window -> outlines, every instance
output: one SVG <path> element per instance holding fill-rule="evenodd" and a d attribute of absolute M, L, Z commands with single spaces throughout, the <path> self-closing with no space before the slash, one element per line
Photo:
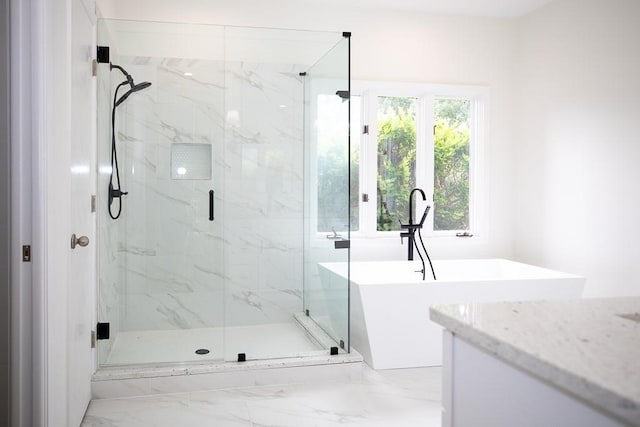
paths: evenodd
<path fill-rule="evenodd" d="M 386 232 L 400 230 L 400 225 L 409 222 L 409 192 L 416 187 L 423 189 L 427 199 L 425 203 L 417 193 L 412 214 L 414 220 L 419 220 L 427 204 L 432 207 L 423 228 L 424 232 L 431 235 L 455 236 L 460 233 L 478 234 L 478 203 L 480 183 L 478 179 L 480 152 L 484 135 L 484 113 L 489 93 L 486 88 L 436 85 L 410 85 L 406 84 L 354 82 L 352 86 L 351 109 L 352 179 L 355 170 L 358 175 L 358 205 L 354 206 L 354 186 L 352 180 L 352 230 L 358 230 L 360 235 L 382 235 Z"/>

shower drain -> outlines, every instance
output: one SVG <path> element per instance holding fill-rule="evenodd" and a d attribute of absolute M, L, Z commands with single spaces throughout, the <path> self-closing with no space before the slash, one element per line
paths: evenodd
<path fill-rule="evenodd" d="M 202 348 L 196 350 L 195 353 L 199 355 L 204 355 L 209 353 L 210 351 L 210 350 Z"/>

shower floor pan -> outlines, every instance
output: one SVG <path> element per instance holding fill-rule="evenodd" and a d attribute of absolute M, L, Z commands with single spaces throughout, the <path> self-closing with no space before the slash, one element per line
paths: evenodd
<path fill-rule="evenodd" d="M 123 397 L 263 385 L 353 379 L 361 376 L 362 356 L 352 349 L 350 353 L 329 354 L 329 348 L 336 345 L 314 322 L 301 313 L 295 315 L 292 322 L 228 328 L 211 328 L 184 330 L 121 332 L 116 339 L 108 360 L 111 365 L 98 369 L 92 378 L 92 393 L 93 399 Z M 241 349 L 247 356 L 247 362 L 224 362 L 221 348 L 224 337 L 226 347 Z M 194 352 L 199 349 L 209 349 L 209 354 L 199 355 Z"/>
<path fill-rule="evenodd" d="M 256 358 L 276 358 L 280 355 L 300 355 L 321 350 L 318 344 L 301 330 L 294 322 L 222 328 L 204 328 L 198 329 L 120 332 L 116 337 L 106 365 L 118 365 L 179 362 L 199 362 L 211 360 L 224 361 L 223 347 L 237 349 L 237 353 L 245 353 L 249 359 Z M 198 349 L 209 350 L 207 354 L 195 354 Z M 232 358 L 233 353 L 227 356 Z"/>

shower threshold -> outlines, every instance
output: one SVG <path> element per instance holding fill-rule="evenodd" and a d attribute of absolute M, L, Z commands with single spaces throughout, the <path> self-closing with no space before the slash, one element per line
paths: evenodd
<path fill-rule="evenodd" d="M 350 353 L 342 352 L 337 355 L 330 355 L 330 347 L 336 345 L 322 329 L 300 312 L 288 323 L 237 327 L 226 333 L 227 346 L 230 340 L 242 340 L 243 348 L 247 357 L 247 362 L 225 362 L 214 346 L 216 336 L 223 333 L 221 329 L 212 328 L 192 330 L 181 336 L 174 331 L 156 331 L 148 336 L 141 332 L 120 333 L 108 360 L 119 365 L 98 368 L 92 379 L 92 398 L 109 398 L 253 386 L 316 381 L 337 381 L 361 376 L 362 356 L 352 349 Z M 200 349 L 208 349 L 211 353 L 200 355 L 195 353 Z M 252 360 L 257 353 L 261 358 Z M 288 357 L 277 357 L 285 353 Z"/>

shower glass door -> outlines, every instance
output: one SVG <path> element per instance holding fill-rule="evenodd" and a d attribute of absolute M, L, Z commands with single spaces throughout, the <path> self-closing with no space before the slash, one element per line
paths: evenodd
<path fill-rule="evenodd" d="M 304 304 L 305 314 L 326 332 L 340 352 L 349 352 L 349 265 L 350 243 L 350 149 L 349 126 L 350 102 L 350 35 L 345 32 L 341 41 L 305 73 L 305 160 L 307 177 L 305 191 L 305 220 L 304 265 L 305 271 Z"/>
<path fill-rule="evenodd" d="M 226 361 L 268 359 L 319 354 L 327 351 L 305 333 L 294 316 L 302 313 L 303 273 L 303 220 L 305 167 L 304 163 L 303 116 L 303 72 L 336 43 L 340 34 L 285 30 L 226 27 L 225 32 L 225 118 L 226 177 L 225 182 L 225 239 L 229 248 L 225 253 L 225 357 Z"/>

